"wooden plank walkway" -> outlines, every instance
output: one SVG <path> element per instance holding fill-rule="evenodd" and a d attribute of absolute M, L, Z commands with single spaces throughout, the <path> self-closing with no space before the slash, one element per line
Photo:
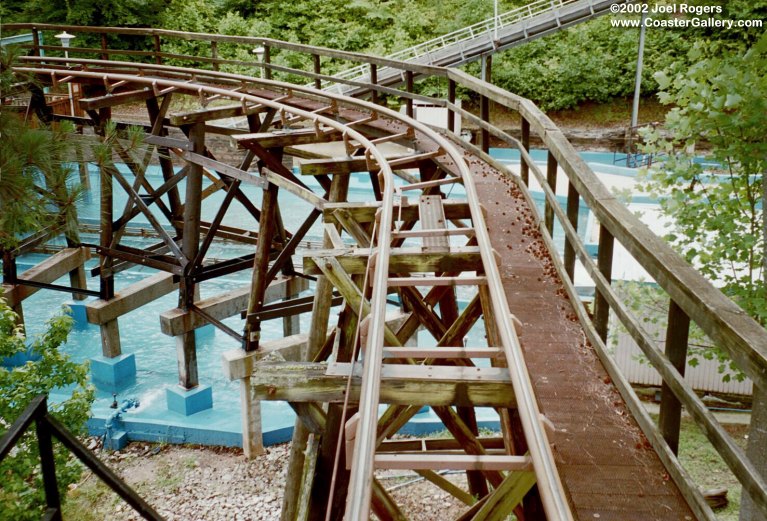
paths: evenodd
<path fill-rule="evenodd" d="M 630 413 L 584 334 L 555 270 L 523 195 L 514 184 L 488 165 L 469 157 L 481 202 L 488 211 L 487 220 L 493 248 L 502 256 L 499 265 L 511 311 L 523 322 L 520 338 L 541 410 L 558 429 L 552 437 L 558 469 L 577 519 L 606 521 L 693 520 L 694 516 Z"/>

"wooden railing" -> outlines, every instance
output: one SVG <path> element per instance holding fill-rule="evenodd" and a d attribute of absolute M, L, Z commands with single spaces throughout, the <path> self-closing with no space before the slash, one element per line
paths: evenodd
<path fill-rule="evenodd" d="M 529 100 L 510 93 L 458 70 L 410 64 L 372 56 L 260 38 L 186 33 L 154 29 L 128 29 L 32 24 L 9 24 L 2 27 L 6 31 L 30 31 L 86 33 L 101 35 L 101 48 L 69 47 L 71 62 L 85 67 L 97 64 L 80 58 L 91 55 L 105 60 L 124 55 L 134 59 L 151 59 L 156 64 L 173 59 L 193 63 L 198 67 L 218 70 L 226 66 L 250 66 L 262 70 L 267 81 L 277 72 L 318 81 L 331 80 L 363 88 L 375 103 L 383 96 L 396 97 L 404 103 L 412 114 L 412 101 L 421 100 L 449 109 L 448 127 L 451 131 L 454 113 L 480 128 L 480 150 L 488 152 L 490 135 L 521 152 L 520 183 L 526 186 L 532 173 L 545 192 L 545 211 L 540 223 L 556 265 L 588 337 L 643 430 L 698 516 L 703 519 L 715 519 L 676 457 L 681 411 L 683 405 L 743 486 L 758 510 L 767 517 L 767 483 L 764 477 L 764 454 L 767 450 L 767 434 L 752 423 L 748 451 L 742 451 L 682 377 L 690 323 L 694 323 L 720 347 L 754 383 L 754 418 L 767 416 L 767 331 L 705 278 L 625 207 L 600 181 L 553 122 Z M 616 292 L 611 280 L 614 245 L 616 241 L 647 271 L 669 298 L 669 316 L 665 352 L 642 326 L 642 322 Z M 645 410 L 605 347 L 610 311 L 619 320 L 663 379 L 660 421 L 657 426 Z M 380 66 L 400 68 L 406 90 L 337 79 L 322 73 L 322 58 L 369 64 L 372 79 Z M 577 216 L 580 203 L 588 207 L 600 224 L 597 261 L 592 259 L 577 232 Z M 571 283 L 577 258 L 595 283 L 596 294 L 593 318 L 583 307 Z M 521 141 L 490 123 L 489 101 L 520 114 Z M 174 39 L 207 42 L 212 50 L 210 58 L 162 52 L 162 41 Z M 220 44 L 265 48 L 263 61 L 247 61 L 220 57 Z M 144 36 L 154 44 L 152 50 L 120 50 L 107 47 L 108 35 Z M 417 94 L 414 79 L 432 77 L 446 82 L 447 99 L 436 99 Z M 549 152 L 545 175 L 528 153 L 531 136 L 537 138 Z M 305 54 L 308 71 L 271 62 L 277 53 Z M 475 114 L 455 104 L 458 86 L 479 99 L 480 113 Z M 566 207 L 560 206 L 555 195 L 556 176 L 561 167 L 569 186 Z M 558 257 L 550 237 L 556 219 L 566 234 L 564 257 Z M 38 57 L 41 49 L 61 53 L 63 47 L 43 46 L 36 41 L 26 46 Z M 495 163 L 501 171 L 507 171 L 502 165 Z"/>

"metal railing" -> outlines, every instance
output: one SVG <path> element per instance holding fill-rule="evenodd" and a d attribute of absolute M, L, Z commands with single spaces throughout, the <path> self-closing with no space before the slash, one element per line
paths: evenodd
<path fill-rule="evenodd" d="M 164 519 L 129 486 L 91 452 L 63 425 L 48 412 L 46 395 L 40 395 L 32 400 L 27 407 L 0 440 L 0 462 L 8 455 L 34 423 L 39 450 L 46 505 L 46 511 L 41 519 L 53 521 L 62 521 L 61 499 L 57 482 L 52 440 L 56 439 L 70 452 L 74 455 L 113 491 L 117 494 L 143 518 L 152 521 L 160 521 Z"/>
<path fill-rule="evenodd" d="M 567 4 L 575 3 L 581 0 L 537 0 L 526 5 L 446 34 L 393 53 L 387 56 L 388 59 L 409 62 L 417 61 L 423 58 L 422 63 L 430 65 L 433 63 L 432 54 L 451 46 L 456 46 L 473 40 L 481 36 L 493 40 L 495 31 L 531 18 L 540 14 L 560 8 Z M 341 80 L 360 80 L 367 77 L 368 71 L 366 66 L 362 65 L 339 72 L 335 77 Z M 323 84 L 324 88 L 328 84 Z"/>

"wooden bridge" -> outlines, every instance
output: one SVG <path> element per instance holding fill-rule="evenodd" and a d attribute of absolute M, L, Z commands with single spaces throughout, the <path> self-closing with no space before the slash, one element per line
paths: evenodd
<path fill-rule="evenodd" d="M 481 80 L 459 71 L 265 39 L 152 30 L 15 24 L 3 26 L 4 31 L 71 32 L 93 45 L 71 46 L 65 59 L 60 48 L 33 41 L 14 71 L 48 87 L 61 88 L 76 82 L 84 96 L 77 101 L 88 117 L 53 113 L 31 96 L 31 109 L 44 121 L 73 120 L 94 144 L 109 139 L 114 153 L 100 160 L 101 223 L 99 244 L 75 244 L 21 277 L 15 273 L 15 256 L 43 244 L 61 230 L 52 227 L 4 254 L 4 293 L 19 311 L 26 296 L 39 288 L 84 293 L 83 263 L 90 253 L 98 254 L 99 300 L 87 305 L 88 319 L 101 327 L 104 357 L 120 357 L 119 318 L 128 311 L 177 290 L 180 306 L 160 316 L 163 331 L 177 339 L 180 387 L 193 391 L 199 384 L 194 329 L 210 323 L 241 342 L 242 348 L 226 354 L 225 372 L 241 382 L 245 454 L 260 452 L 260 400 L 286 400 L 297 413 L 282 519 L 404 519 L 408 517 L 376 479 L 378 469 L 411 469 L 467 504 L 459 519 L 589 519 L 642 520 L 716 519 L 676 457 L 682 405 L 742 483 L 746 500 L 742 519 L 764 519 L 767 510 L 765 406 L 767 333 L 654 235 L 605 188 L 556 127 L 532 102 L 492 86 L 489 66 Z M 753 424 L 747 452 L 741 451 L 682 377 L 690 322 L 714 339 L 755 383 Z M 647 333 L 611 285 L 612 258 L 617 240 L 669 295 L 670 307 L 665 352 Z M 631 334 L 664 379 L 660 419 L 654 423 L 604 347 L 611 313 Z M 330 80 L 321 67 L 330 60 L 366 64 L 400 69 L 407 79 L 403 90 L 368 83 L 366 99 L 341 96 L 277 79 Z M 146 153 L 136 156 L 111 134 L 129 127 L 111 112 L 128 103 L 146 107 L 143 125 Z M 430 406 L 452 437 L 442 440 L 404 440 L 393 435 L 425 405 Z M 253 274 L 249 287 L 200 300 L 198 287 L 207 280 L 246 269 Z M 586 205 L 601 225 L 596 263 L 577 234 L 579 206 Z M 121 242 L 130 221 L 140 215 L 150 223 L 160 241 L 141 249 Z M 521 141 L 491 124 L 491 102 L 520 114 Z M 114 292 L 114 279 L 131 264 L 153 267 L 160 273 L 123 291 Z M 303 224 L 288 230 L 278 194 L 289 191 L 306 204 Z M 591 310 L 583 304 L 571 282 L 577 262 L 592 276 L 597 294 Z M 491 137 L 521 152 L 520 171 L 512 171 L 487 155 Z M 412 119 L 416 100 L 447 109 L 444 131 Z M 251 254 L 227 260 L 211 260 L 210 245 L 220 237 L 250 246 Z M 495 407 L 502 427 L 500 438 L 479 436 L 476 407 Z M 348 196 L 351 173 L 365 172 L 375 200 L 354 203 Z M 163 42 L 188 39 L 210 49 L 209 56 L 176 55 L 163 51 Z M 257 229 L 237 229 L 221 224 L 234 203 L 258 221 Z M 453 135 L 455 114 L 480 127 L 478 147 Z M 446 98 L 430 98 L 414 93 L 414 76 L 442 82 Z M 262 321 L 285 317 L 285 339 L 273 342 L 261 341 Z M 533 175 L 545 191 L 545 212 L 539 216 L 526 185 Z M 322 249 L 298 250 L 315 222 L 325 234 Z M 527 153 L 532 137 L 549 150 L 545 173 Z M 242 61 L 223 51 L 265 47 L 264 62 Z M 478 115 L 456 105 L 458 87 L 479 98 Z M 210 143 L 224 136 L 240 151 L 225 161 Z M 564 209 L 552 190 L 559 175 L 567 176 L 569 191 Z M 467 491 L 446 480 L 437 470 L 466 471 Z M 466 346 L 464 338 L 481 318 L 487 341 Z M 296 331 L 292 317 L 312 311 L 310 331 Z M 150 162 L 158 163 L 164 176 L 159 186 L 145 175 Z M 551 239 L 556 225 L 565 235 L 564 256 L 559 255 Z M 115 211 L 112 184 L 130 200 L 121 213 Z M 412 345 L 419 329 L 433 336 L 434 348 Z M 221 320 L 242 313 L 244 329 L 236 332 Z M 244 195 L 244 184 L 262 190 L 260 202 Z M 382 97 L 402 102 L 404 114 L 387 108 Z M 200 219 L 204 204 L 215 208 L 212 222 Z M 223 72 L 243 67 L 262 68 L 262 74 Z M 312 66 L 308 72 L 284 65 L 302 60 Z M 70 288 L 51 284 L 71 272 Z M 123 50 L 126 39 L 149 44 Z M 114 163 L 125 162 L 132 173 L 121 173 Z M 223 126 L 224 118 L 238 118 L 240 125 Z M 313 279 L 313 295 L 300 295 Z"/>

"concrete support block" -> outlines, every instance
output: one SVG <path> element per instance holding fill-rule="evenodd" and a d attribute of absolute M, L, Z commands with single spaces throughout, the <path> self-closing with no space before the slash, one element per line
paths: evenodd
<path fill-rule="evenodd" d="M 121 430 L 117 430 L 107 434 L 104 440 L 104 447 L 106 450 L 115 451 L 121 450 L 127 445 L 129 441 L 127 432 Z"/>
<path fill-rule="evenodd" d="M 41 359 L 41 354 L 34 350 L 32 346 L 30 344 L 25 351 L 17 353 L 12 356 L 4 357 L 0 358 L 0 365 L 9 368 L 24 366 L 29 361 L 35 362 Z"/>
<path fill-rule="evenodd" d="M 99 388 L 111 392 L 115 392 L 135 382 L 136 374 L 136 368 L 135 355 L 131 354 L 125 354 L 110 358 L 101 356 L 95 357 L 90 360 L 91 366 L 91 375 L 93 383 Z"/>
<path fill-rule="evenodd" d="M 212 387 L 207 385 L 200 385 L 189 390 L 176 386 L 166 389 L 166 396 L 167 408 L 171 411 L 185 416 L 189 416 L 201 411 L 212 408 L 213 403 L 212 392 Z"/>
<path fill-rule="evenodd" d="M 73 330 L 80 331 L 88 329 L 89 324 L 87 317 L 86 305 L 94 299 L 87 299 L 85 300 L 71 300 L 66 302 L 65 304 L 71 311 L 71 315 L 73 319 Z"/>

